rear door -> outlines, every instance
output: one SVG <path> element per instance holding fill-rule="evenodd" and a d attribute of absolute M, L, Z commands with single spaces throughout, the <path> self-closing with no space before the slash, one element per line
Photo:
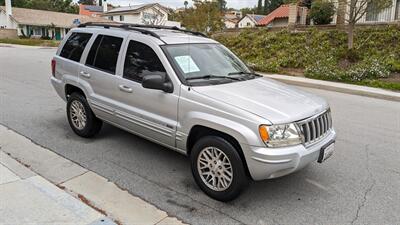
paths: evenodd
<path fill-rule="evenodd" d="M 120 62 L 120 51 L 124 42 L 124 36 L 117 36 L 113 34 L 107 34 L 99 33 L 92 41 L 91 47 L 86 50 L 86 58 L 80 68 L 79 73 L 80 83 L 85 84 L 88 95 L 88 99 L 92 109 L 98 117 L 111 122 L 115 122 L 114 109 L 116 104 L 115 103 L 117 97 L 116 94 L 118 90 L 115 84 L 116 71 Z"/>
<path fill-rule="evenodd" d="M 78 71 L 80 67 L 80 62 L 84 51 L 93 34 L 92 33 L 78 32 L 72 32 L 68 37 L 61 49 L 59 51 L 58 55 L 54 57 L 56 64 L 57 74 L 61 75 L 56 77 L 60 79 L 63 78 L 67 80 L 72 84 L 77 85 L 78 81 L 79 72 Z"/>

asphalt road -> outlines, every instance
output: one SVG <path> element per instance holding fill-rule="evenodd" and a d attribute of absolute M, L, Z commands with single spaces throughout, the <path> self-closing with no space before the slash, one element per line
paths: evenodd
<path fill-rule="evenodd" d="M 400 224 L 400 103 L 315 89 L 305 89 L 326 98 L 330 103 L 338 136 L 335 154 L 324 164 L 315 163 L 296 173 L 282 178 L 251 183 L 246 191 L 235 201 L 228 203 L 220 203 L 209 198 L 200 191 L 192 178 L 188 161 L 186 157 L 106 124 L 99 135 L 93 139 L 84 139 L 76 136 L 69 127 L 65 113 L 65 104 L 56 94 L 49 82 L 51 56 L 55 53 L 55 49 L 21 48 L 4 47 L 0 48 L 0 123 L 28 137 L 37 143 L 89 169 L 106 177 L 131 193 L 138 196 L 186 222 L 194 224 Z"/>

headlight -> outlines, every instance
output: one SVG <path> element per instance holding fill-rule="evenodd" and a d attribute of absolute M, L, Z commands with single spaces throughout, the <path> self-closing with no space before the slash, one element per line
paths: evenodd
<path fill-rule="evenodd" d="M 300 144 L 302 143 L 302 139 L 298 128 L 296 124 L 292 123 L 289 124 L 275 125 L 266 126 L 268 125 L 261 125 L 259 128 L 260 137 L 268 147 L 279 147 L 290 146 Z"/>

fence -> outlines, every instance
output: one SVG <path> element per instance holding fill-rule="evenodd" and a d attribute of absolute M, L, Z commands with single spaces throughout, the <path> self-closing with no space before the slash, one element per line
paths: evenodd
<path fill-rule="evenodd" d="M 17 30 L 15 29 L 0 29 L 0 39 L 16 38 L 18 37 L 17 32 Z"/>

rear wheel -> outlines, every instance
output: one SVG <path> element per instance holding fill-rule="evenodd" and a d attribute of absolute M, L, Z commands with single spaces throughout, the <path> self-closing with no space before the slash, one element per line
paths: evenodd
<path fill-rule="evenodd" d="M 102 126 L 102 121 L 95 116 L 90 107 L 85 97 L 78 93 L 74 93 L 68 98 L 67 107 L 67 115 L 70 126 L 75 133 L 80 136 L 87 138 L 92 137 L 97 134 L 100 130 Z"/>
<path fill-rule="evenodd" d="M 245 174 L 243 163 L 236 149 L 227 141 L 221 137 L 213 136 L 208 136 L 200 139 L 194 146 L 191 153 L 191 162 L 192 172 L 196 182 L 199 186 L 206 194 L 215 199 L 221 201 L 229 201 L 234 199 L 240 194 L 247 182 L 247 178 Z"/>

